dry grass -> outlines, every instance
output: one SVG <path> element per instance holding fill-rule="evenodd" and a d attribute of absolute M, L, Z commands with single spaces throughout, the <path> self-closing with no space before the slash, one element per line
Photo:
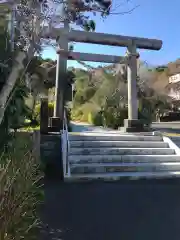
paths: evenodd
<path fill-rule="evenodd" d="M 23 138 L 21 136 L 14 139 L 8 153 L 6 154 L 2 154 L 0 161 L 0 229 L 0 240 L 16 240 L 25 239 L 29 240 L 33 239 L 37 239 L 37 228 L 39 221 L 37 214 L 37 208 L 38 204 L 42 199 L 43 195 L 41 189 L 39 181 L 41 177 L 42 177 L 37 159 L 34 158 L 31 153 L 31 148 L 32 144 L 29 136 L 28 135 Z"/>
<path fill-rule="evenodd" d="M 164 132 L 163 135 L 170 137 L 180 137 L 180 133 L 172 133 Z"/>

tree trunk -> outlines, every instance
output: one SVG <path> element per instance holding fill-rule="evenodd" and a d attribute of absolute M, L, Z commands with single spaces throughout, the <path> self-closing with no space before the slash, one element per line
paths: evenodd
<path fill-rule="evenodd" d="M 35 94 L 34 96 L 33 94 L 33 98 L 32 109 L 32 116 L 34 113 L 37 100 L 37 94 Z"/>
<path fill-rule="evenodd" d="M 6 108 L 6 105 L 9 98 L 9 96 L 12 91 L 19 76 L 19 72 L 24 69 L 23 61 L 26 57 L 26 53 L 24 52 L 19 52 L 16 58 L 15 57 L 15 62 L 11 72 L 4 85 L 0 93 L 0 125 L 3 119 Z"/>

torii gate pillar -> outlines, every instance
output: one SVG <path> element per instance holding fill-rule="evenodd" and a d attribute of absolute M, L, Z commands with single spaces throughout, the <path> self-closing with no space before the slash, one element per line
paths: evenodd
<path fill-rule="evenodd" d="M 136 46 L 134 45 L 130 45 L 132 46 L 128 47 L 128 52 L 127 52 L 129 59 L 128 57 L 127 70 L 128 90 L 128 119 L 131 120 L 136 120 L 138 119 L 138 115 L 137 96 L 137 86 L 136 88 L 137 80 L 137 57 Z"/>
<path fill-rule="evenodd" d="M 137 60 L 139 56 L 138 52 L 137 54 L 137 49 L 136 45 L 132 42 L 132 43 L 127 49 L 127 54 L 128 58 L 127 65 L 127 70 L 128 90 L 128 119 L 125 119 L 124 122 L 124 131 L 127 132 L 140 132 L 145 130 L 144 127 L 144 122 L 143 124 L 142 120 L 138 119 L 138 107 L 137 88 Z"/>
<path fill-rule="evenodd" d="M 53 117 L 50 118 L 50 126 L 52 131 L 58 132 L 63 129 L 64 115 L 65 95 L 65 90 L 67 79 L 67 58 L 65 55 L 61 55 L 57 53 L 57 60 L 56 75 L 55 94 L 55 99 L 54 112 Z M 68 51 L 68 39 L 66 34 L 63 34 L 60 38 L 59 42 L 59 47 L 65 51 Z M 69 30 L 69 26 L 68 21 L 64 21 L 64 29 L 66 29 L 67 33 Z"/>

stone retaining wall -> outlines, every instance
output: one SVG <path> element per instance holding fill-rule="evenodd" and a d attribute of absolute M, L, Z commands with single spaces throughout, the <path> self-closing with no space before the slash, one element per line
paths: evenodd
<path fill-rule="evenodd" d="M 40 132 L 39 130 L 31 131 L 21 131 L 23 130 L 19 131 L 21 130 L 17 131 L 16 135 L 19 137 L 23 136 L 22 137 L 22 139 L 27 136 L 28 138 L 29 136 L 32 141 L 32 145 L 31 147 L 33 148 L 29 149 L 28 150 L 32 151 L 33 155 L 38 158 L 40 158 Z"/>
<path fill-rule="evenodd" d="M 16 134 L 21 135 L 28 135 L 31 137 L 32 141 L 32 149 L 31 149 L 34 156 L 41 160 L 45 168 L 46 175 L 55 176 L 59 178 L 63 178 L 63 170 L 61 160 L 61 138 L 60 134 L 54 133 L 44 134 L 40 134 L 40 130 L 36 130 L 31 132 L 24 131 L 20 131 Z"/>
<path fill-rule="evenodd" d="M 48 134 L 41 134 L 40 139 L 40 155 L 42 163 L 45 165 L 45 171 L 46 175 L 56 177 L 63 179 L 63 167 L 61 153 L 61 138 L 60 134 L 54 133 L 50 133 Z"/>

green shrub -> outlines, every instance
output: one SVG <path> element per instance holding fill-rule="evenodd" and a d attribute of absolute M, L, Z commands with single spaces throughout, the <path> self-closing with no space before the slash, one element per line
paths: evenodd
<path fill-rule="evenodd" d="M 97 112 L 99 111 L 99 107 L 97 107 L 94 103 L 90 102 L 86 102 L 88 103 L 81 105 L 81 107 L 76 108 L 72 110 L 72 118 L 74 121 L 89 122 L 89 113 L 93 112 Z"/>
<path fill-rule="evenodd" d="M 77 121 L 81 120 L 81 119 L 83 115 L 83 113 L 81 109 L 76 109 L 72 111 L 71 116 L 72 120 Z"/>
<path fill-rule="evenodd" d="M 81 120 L 83 122 L 88 122 L 89 114 L 91 112 L 95 111 L 95 105 L 89 102 L 85 103 L 87 104 L 82 105 L 82 107 L 80 108 L 83 114 L 82 113 Z"/>
<path fill-rule="evenodd" d="M 85 104 L 84 104 L 81 109 L 82 109 L 83 113 L 83 117 L 86 122 L 89 122 L 90 118 L 89 120 L 89 113 L 93 114 L 92 115 L 92 120 L 90 121 L 94 122 L 92 123 L 96 125 L 96 124 L 93 119 L 98 112 L 100 111 L 100 107 L 93 102 L 89 102 Z"/>
<path fill-rule="evenodd" d="M 66 114 L 68 127 L 68 131 L 71 132 L 72 131 L 70 123 L 71 119 L 71 108 L 66 107 Z"/>
<path fill-rule="evenodd" d="M 83 113 L 80 119 L 81 122 L 88 122 L 88 117 L 89 111 L 88 110 L 84 112 Z"/>
<path fill-rule="evenodd" d="M 5 115 L 3 120 L 1 124 L 0 125 L 0 136 L 1 134 L 0 143 L 0 151 L 3 152 L 7 150 L 8 143 L 12 138 L 12 134 L 9 129 L 8 121 L 8 117 L 9 116 Z"/>
<path fill-rule="evenodd" d="M 35 107 L 33 115 L 33 118 L 37 120 L 39 124 L 40 122 L 40 109 L 41 105 L 39 104 L 38 103 Z"/>
<path fill-rule="evenodd" d="M 38 122 L 40 125 L 40 104 L 37 104 L 35 108 L 34 115 L 34 117 Z M 49 102 L 48 105 L 48 115 L 49 117 L 53 117 L 54 109 L 54 102 Z M 70 127 L 71 113 L 71 109 L 67 107 L 66 108 L 66 114 L 67 118 L 68 126 L 69 131 L 71 131 Z"/>
<path fill-rule="evenodd" d="M 92 113 L 91 111 L 88 115 L 88 123 L 93 124 L 93 120 Z"/>
<path fill-rule="evenodd" d="M 124 120 L 128 118 L 128 110 L 125 108 L 121 109 L 123 108 L 108 107 L 110 108 L 105 109 L 104 112 L 104 126 L 111 128 L 116 129 L 121 126 L 123 126 Z"/>
<path fill-rule="evenodd" d="M 104 114 L 104 120 L 103 122 L 105 127 L 107 127 L 115 129 L 124 125 L 124 119 L 127 119 L 128 117 L 128 109 L 126 108 L 118 108 L 110 107 L 105 110 L 103 116 Z M 140 111 L 138 113 L 138 118 L 144 120 L 145 123 L 149 124 L 151 121 L 151 116 L 150 118 L 149 114 L 145 114 L 144 112 Z"/>
<path fill-rule="evenodd" d="M 54 111 L 54 104 L 55 106 L 54 102 L 49 102 L 48 105 L 48 115 L 49 117 L 53 117 Z"/>
<path fill-rule="evenodd" d="M 38 103 L 35 107 L 33 118 L 37 120 L 40 125 L 40 109 L 41 105 L 39 104 Z M 54 107 L 54 102 L 49 102 L 48 105 L 48 115 L 49 117 L 53 117 Z"/>
<path fill-rule="evenodd" d="M 144 121 L 144 123 L 149 124 L 152 122 L 152 114 L 148 113 L 149 112 L 138 111 L 138 119 L 140 119 Z"/>
<path fill-rule="evenodd" d="M 88 121 L 89 123 L 94 125 L 97 126 L 103 126 L 103 119 L 102 112 L 100 111 L 96 112 L 90 112 L 88 115 Z"/>

